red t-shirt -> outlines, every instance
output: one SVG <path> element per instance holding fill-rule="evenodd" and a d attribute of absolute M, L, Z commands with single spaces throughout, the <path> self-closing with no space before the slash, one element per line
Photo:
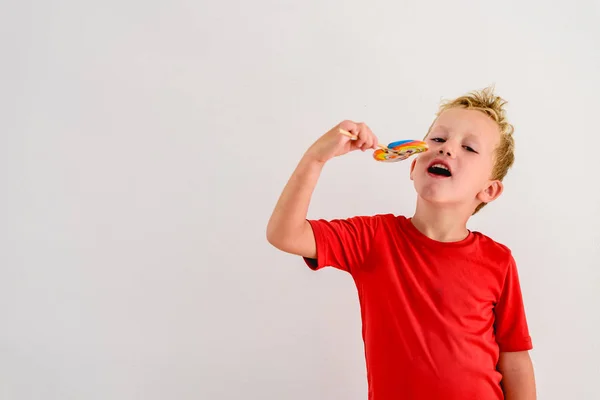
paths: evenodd
<path fill-rule="evenodd" d="M 329 266 L 349 272 L 356 283 L 360 305 L 370 400 L 427 399 L 462 400 L 478 399 L 491 400 L 504 398 L 500 384 L 501 375 L 496 368 L 500 351 L 521 351 L 532 349 L 521 293 L 516 265 L 509 249 L 478 232 L 471 232 L 462 242 L 436 242 L 418 231 L 408 218 L 386 214 L 328 221 L 324 220 L 309 220 L 313 229 L 317 248 L 317 260 L 305 259 L 306 263 L 315 270 Z"/>

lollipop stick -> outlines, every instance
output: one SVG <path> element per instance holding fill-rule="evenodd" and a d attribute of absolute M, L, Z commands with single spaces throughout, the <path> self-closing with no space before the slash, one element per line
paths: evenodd
<path fill-rule="evenodd" d="M 339 128 L 339 133 L 346 136 L 350 137 L 353 140 L 355 140 L 359 138 L 355 135 L 341 128 Z M 384 149 L 388 150 L 388 147 L 382 144 L 377 144 L 378 147 Z"/>

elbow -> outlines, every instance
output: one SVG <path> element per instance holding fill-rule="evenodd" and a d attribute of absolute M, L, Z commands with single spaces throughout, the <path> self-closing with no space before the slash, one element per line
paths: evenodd
<path fill-rule="evenodd" d="M 269 244 L 278 249 L 285 252 L 289 252 L 291 248 L 290 243 L 294 242 L 289 238 L 293 237 L 288 233 L 274 226 L 268 225 L 266 232 L 266 238 Z"/>
<path fill-rule="evenodd" d="M 274 246 L 275 237 L 272 230 L 269 225 L 266 230 L 266 238 L 268 243 Z"/>
<path fill-rule="evenodd" d="M 270 223 L 267 225 L 266 232 L 266 238 L 269 244 L 279 249 L 281 248 L 281 236 L 274 225 Z"/>

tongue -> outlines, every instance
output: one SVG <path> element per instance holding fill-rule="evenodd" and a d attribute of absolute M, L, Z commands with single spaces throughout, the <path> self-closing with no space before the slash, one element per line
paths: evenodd
<path fill-rule="evenodd" d="M 451 176 L 451 174 L 449 170 L 443 168 L 437 167 L 430 167 L 428 171 L 433 174 L 438 175 L 449 177 Z"/>

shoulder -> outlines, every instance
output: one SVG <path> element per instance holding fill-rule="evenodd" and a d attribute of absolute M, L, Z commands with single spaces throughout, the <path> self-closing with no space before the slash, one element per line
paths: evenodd
<path fill-rule="evenodd" d="M 380 213 L 367 216 L 359 217 L 364 219 L 364 220 L 377 227 L 378 231 L 382 232 L 397 231 L 399 227 L 402 228 L 403 224 L 409 222 L 408 218 L 403 215 L 398 215 L 390 213 Z"/>
<path fill-rule="evenodd" d="M 477 241 L 480 253 L 484 254 L 493 260 L 500 265 L 508 267 L 514 261 L 511 249 L 507 245 L 496 240 L 478 231 L 474 231 L 473 234 L 477 237 Z"/>
<path fill-rule="evenodd" d="M 354 224 L 382 225 L 391 225 L 398 224 L 399 220 L 405 218 L 402 216 L 397 216 L 393 214 L 389 213 L 376 213 L 378 214 L 362 215 L 358 215 L 346 217 L 337 217 L 332 219 L 326 220 L 320 219 L 320 221 L 353 223 Z"/>
<path fill-rule="evenodd" d="M 344 217 L 335 217 L 331 219 L 327 219 L 309 220 L 314 227 L 320 227 L 338 230 L 350 230 L 356 232 L 368 232 L 371 236 L 380 235 L 386 235 L 396 230 L 404 217 L 395 215 L 390 213 L 379 213 L 367 215 L 359 215 Z"/>
<path fill-rule="evenodd" d="M 332 234 L 338 236 L 341 234 L 350 235 L 356 237 L 360 236 L 363 240 L 376 238 L 381 239 L 388 237 L 396 237 L 400 231 L 405 230 L 405 224 L 411 222 L 403 215 L 398 216 L 391 213 L 377 213 L 377 214 L 364 215 L 366 214 L 344 217 L 334 217 L 327 219 L 308 219 L 316 236 L 322 236 L 325 234 Z"/>

